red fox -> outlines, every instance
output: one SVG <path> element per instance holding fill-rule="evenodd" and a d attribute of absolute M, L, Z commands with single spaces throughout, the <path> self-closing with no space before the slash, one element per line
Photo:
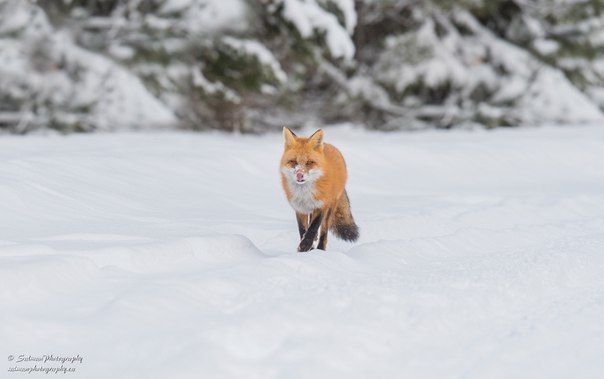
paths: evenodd
<path fill-rule="evenodd" d="M 320 129 L 308 138 L 297 137 L 290 129 L 284 127 L 283 131 L 285 142 L 285 147 L 281 162 L 281 173 L 282 185 L 290 204 L 295 211 L 300 237 L 298 252 L 305 252 L 311 250 L 319 234 L 318 249 L 326 250 L 327 244 L 327 233 L 330 229 L 336 236 L 343 240 L 353 242 L 359 238 L 359 231 L 351 213 L 349 200 L 345 188 L 347 177 L 347 170 L 343 156 L 337 148 L 329 144 L 323 142 L 324 132 Z"/>

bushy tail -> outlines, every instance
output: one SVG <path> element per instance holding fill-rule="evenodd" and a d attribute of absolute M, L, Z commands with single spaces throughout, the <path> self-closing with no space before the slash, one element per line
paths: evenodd
<path fill-rule="evenodd" d="M 335 235 L 336 237 L 349 242 L 355 242 L 359 237 L 359 229 L 355 222 L 350 209 L 350 202 L 345 190 L 336 207 L 333 221 L 331 225 L 331 230 Z"/>

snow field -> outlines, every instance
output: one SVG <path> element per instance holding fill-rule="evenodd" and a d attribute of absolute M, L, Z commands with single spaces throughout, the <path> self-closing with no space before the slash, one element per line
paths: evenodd
<path fill-rule="evenodd" d="M 80 354 L 85 359 L 69 377 L 88 378 L 211 378 L 457 377 L 596 378 L 602 371 L 601 354 L 604 349 L 604 165 L 604 129 L 597 127 L 379 134 L 344 126 L 326 129 L 326 141 L 339 147 L 347 160 L 350 175 L 348 191 L 362 238 L 354 245 L 331 238 L 328 252 L 296 253 L 297 233 L 294 217 L 280 188 L 278 165 L 282 147 L 281 135 L 251 136 L 175 133 L 8 137 L 0 139 L 0 349 L 3 355 Z"/>

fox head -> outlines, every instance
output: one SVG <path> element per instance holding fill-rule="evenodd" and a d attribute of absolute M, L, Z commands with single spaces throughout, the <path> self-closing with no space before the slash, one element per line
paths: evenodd
<path fill-rule="evenodd" d="M 320 128 L 308 138 L 297 137 L 290 129 L 284 127 L 283 131 L 285 142 L 285 147 L 281 162 L 281 171 L 287 180 L 291 183 L 302 185 L 313 182 L 323 175 L 322 167 L 324 167 L 323 140 L 324 133 Z"/>

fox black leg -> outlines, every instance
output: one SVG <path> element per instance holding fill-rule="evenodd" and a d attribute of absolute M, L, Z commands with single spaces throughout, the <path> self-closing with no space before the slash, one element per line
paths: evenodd
<path fill-rule="evenodd" d="M 326 250 L 328 234 L 330 216 L 331 214 L 331 210 L 328 210 L 326 214 L 324 215 L 323 220 L 321 224 L 321 229 L 319 241 L 317 248 L 321 250 Z"/>
<path fill-rule="evenodd" d="M 311 221 L 307 231 L 304 234 L 300 243 L 298 247 L 298 252 L 305 252 L 310 250 L 317 236 L 319 228 L 321 224 L 323 217 L 323 212 L 319 210 L 313 213 Z"/>
<path fill-rule="evenodd" d="M 300 239 L 302 239 L 308 228 L 309 224 L 309 219 L 308 215 L 296 212 L 296 218 L 299 232 L 300 236 Z"/>

